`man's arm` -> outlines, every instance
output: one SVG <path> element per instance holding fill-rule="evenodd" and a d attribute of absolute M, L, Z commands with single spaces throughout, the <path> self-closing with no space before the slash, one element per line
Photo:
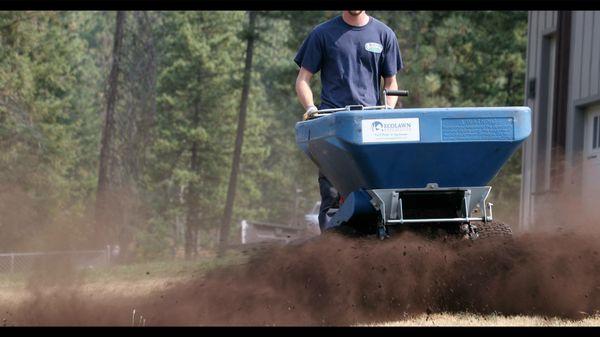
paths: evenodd
<path fill-rule="evenodd" d="M 305 68 L 301 66 L 298 76 L 296 80 L 295 87 L 298 99 L 303 106 L 306 111 L 303 117 L 305 121 L 307 118 L 309 113 L 317 110 L 314 104 L 313 98 L 313 94 L 309 84 L 313 74 Z"/>
<path fill-rule="evenodd" d="M 307 109 L 311 106 L 314 106 L 313 95 L 309 83 L 313 75 L 312 73 L 305 68 L 301 67 L 296 80 L 295 87 L 298 99 L 304 108 Z"/>
<path fill-rule="evenodd" d="M 384 89 L 389 90 L 397 90 L 398 88 L 397 80 L 396 79 L 396 75 L 394 75 L 390 77 L 384 77 Z M 387 96 L 387 98 L 385 104 L 390 107 L 395 108 L 399 98 L 398 96 Z M 402 105 L 401 102 L 398 103 L 399 107 L 403 106 Z"/>

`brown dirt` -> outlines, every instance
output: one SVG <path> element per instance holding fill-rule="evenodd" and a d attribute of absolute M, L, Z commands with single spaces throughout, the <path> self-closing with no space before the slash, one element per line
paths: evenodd
<path fill-rule="evenodd" d="M 600 316 L 589 317 L 579 320 L 573 320 L 561 318 L 552 318 L 536 316 L 528 316 L 520 315 L 514 316 L 492 315 L 462 314 L 423 314 L 413 318 L 391 322 L 376 322 L 365 326 L 418 326 L 458 326 L 465 327 L 480 326 L 491 327 L 523 326 L 530 327 L 578 327 L 591 326 L 595 327 L 600 326 Z"/>
<path fill-rule="evenodd" d="M 19 306 L 3 309 L 8 324 L 23 325 L 127 325 L 138 324 L 140 315 L 146 319 L 146 325 L 347 325 L 377 321 L 395 321 L 423 313 L 452 312 L 491 313 L 552 316 L 571 318 L 584 318 L 600 309 L 600 249 L 597 235 L 536 233 L 518 236 L 511 242 L 430 241 L 409 232 L 381 242 L 375 239 L 351 239 L 329 234 L 303 245 L 274 248 L 251 258 L 247 264 L 218 269 L 201 279 L 177 284 L 144 296 L 114 296 L 94 297 L 82 291 L 77 281 L 49 291 L 46 284 L 32 283 L 30 289 L 33 295 Z M 136 309 L 136 322 L 132 323 L 132 309 Z M 66 284 L 58 279 L 49 278 L 55 283 Z"/>

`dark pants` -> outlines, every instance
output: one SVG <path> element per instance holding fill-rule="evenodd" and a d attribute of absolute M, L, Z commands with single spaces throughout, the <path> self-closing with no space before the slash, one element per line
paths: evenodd
<path fill-rule="evenodd" d="M 320 228 L 322 232 L 325 230 L 326 220 L 326 215 L 328 211 L 332 208 L 339 208 L 340 196 L 338 192 L 327 178 L 319 171 L 319 176 L 318 180 L 321 197 L 321 202 L 319 214 L 318 219 Z"/>

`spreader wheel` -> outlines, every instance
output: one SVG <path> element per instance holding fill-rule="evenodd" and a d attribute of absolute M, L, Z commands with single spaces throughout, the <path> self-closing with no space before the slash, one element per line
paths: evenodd
<path fill-rule="evenodd" d="M 512 230 L 510 225 L 504 223 L 496 222 L 488 222 L 486 223 L 482 222 L 473 223 L 477 229 L 478 239 L 488 240 L 493 239 L 512 239 Z"/>

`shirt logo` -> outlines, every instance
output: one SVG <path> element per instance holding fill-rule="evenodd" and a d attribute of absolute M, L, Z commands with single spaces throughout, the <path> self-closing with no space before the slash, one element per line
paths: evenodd
<path fill-rule="evenodd" d="M 369 42 L 365 44 L 365 49 L 370 52 L 377 53 L 381 53 L 383 49 L 383 47 L 381 44 L 373 42 Z"/>

